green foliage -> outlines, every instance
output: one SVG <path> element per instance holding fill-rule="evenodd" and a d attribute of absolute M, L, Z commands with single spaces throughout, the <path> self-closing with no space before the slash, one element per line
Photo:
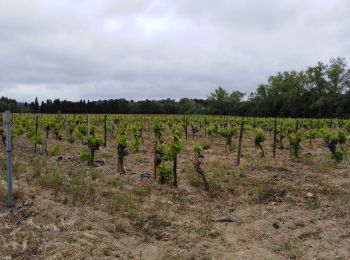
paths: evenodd
<path fill-rule="evenodd" d="M 297 132 L 293 133 L 291 133 L 288 137 L 288 138 L 290 145 L 290 152 L 294 157 L 299 158 L 300 157 L 301 147 L 301 135 Z"/>
<path fill-rule="evenodd" d="M 20 136 L 24 134 L 25 133 L 25 129 L 21 126 L 15 126 L 13 129 L 13 134 L 17 136 Z M 0 131 L 1 133 L 1 128 Z"/>
<path fill-rule="evenodd" d="M 37 145 L 42 145 L 43 143 L 43 137 L 42 135 L 38 133 L 38 134 L 33 136 L 33 143 Z"/>
<path fill-rule="evenodd" d="M 263 142 L 265 141 L 265 131 L 261 129 L 259 129 L 256 131 L 255 138 L 255 145 L 258 146 Z"/>
<path fill-rule="evenodd" d="M 344 156 L 344 152 L 340 149 L 337 148 L 333 154 L 333 158 L 338 162 L 341 162 L 343 160 Z"/>
<path fill-rule="evenodd" d="M 337 162 L 341 162 L 343 159 L 344 155 L 343 151 L 337 148 L 337 144 L 339 143 L 341 144 L 346 142 L 346 135 L 342 132 L 341 131 L 337 133 L 337 134 L 332 131 L 328 129 L 321 129 L 321 132 L 323 136 L 323 138 L 327 146 L 331 152 L 332 154 L 332 158 L 336 160 Z"/>
<path fill-rule="evenodd" d="M 61 133 L 60 132 L 58 127 L 55 127 L 54 130 L 54 136 L 56 140 L 63 140 L 63 137 Z"/>
<path fill-rule="evenodd" d="M 80 159 L 84 162 L 89 162 L 90 160 L 90 152 L 88 151 L 82 151 L 80 154 Z"/>
<path fill-rule="evenodd" d="M 260 148 L 261 152 L 261 156 L 264 157 L 265 155 L 264 150 L 262 146 L 262 142 L 266 141 L 265 140 L 265 131 L 262 129 L 257 129 L 255 135 L 255 140 L 254 138 L 255 146 Z"/>
<path fill-rule="evenodd" d="M 215 91 L 208 96 L 208 99 L 209 107 L 212 113 L 219 114 L 227 114 L 234 113 L 239 107 L 241 101 L 244 96 L 244 94 L 239 91 L 234 91 L 231 93 L 227 92 L 226 90 L 221 87 L 217 88 Z"/>
<path fill-rule="evenodd" d="M 218 131 L 219 135 L 225 138 L 232 137 L 237 135 L 238 129 L 233 127 L 229 127 L 231 128 L 225 128 L 227 129 L 223 128 Z"/>
<path fill-rule="evenodd" d="M 82 141 L 84 140 L 84 139 L 87 135 L 87 130 L 86 126 L 82 125 L 84 124 L 79 124 L 75 130 L 75 133 L 78 139 Z"/>
<path fill-rule="evenodd" d="M 142 126 L 140 122 L 135 122 L 132 128 L 132 131 L 134 138 L 132 142 L 130 147 L 133 152 L 138 152 L 138 150 L 140 146 L 143 142 L 142 131 Z"/>
<path fill-rule="evenodd" d="M 91 136 L 89 142 L 91 147 L 95 148 L 94 149 L 98 150 L 98 148 L 102 145 L 103 145 L 104 142 L 102 138 L 98 136 Z"/>
<path fill-rule="evenodd" d="M 169 158 L 173 159 L 176 155 L 180 153 L 182 149 L 182 144 L 180 139 L 174 138 L 170 141 L 170 142 L 167 153 L 169 157 Z"/>
<path fill-rule="evenodd" d="M 345 144 L 347 140 L 347 136 L 346 135 L 343 131 L 339 131 L 338 134 L 338 138 L 339 144 Z"/>
<path fill-rule="evenodd" d="M 157 140 L 160 140 L 165 130 L 165 129 L 162 123 L 158 120 L 154 122 L 153 131 Z"/>
<path fill-rule="evenodd" d="M 127 135 L 123 134 L 119 134 L 116 139 L 118 145 L 125 147 L 129 146 L 128 145 L 128 139 Z"/>
<path fill-rule="evenodd" d="M 199 144 L 195 144 L 197 145 L 194 145 L 192 149 L 194 154 L 194 156 L 198 157 L 203 156 L 203 151 L 204 151 L 203 147 Z"/>
<path fill-rule="evenodd" d="M 159 167 L 158 168 L 157 170 L 158 174 L 160 183 L 164 184 L 170 182 L 172 180 L 173 174 L 172 169 L 168 168 L 163 165 Z"/>
<path fill-rule="evenodd" d="M 131 150 L 131 151 L 136 152 L 138 151 L 140 145 L 142 144 L 142 140 L 138 138 L 135 138 L 132 142 L 130 146 Z"/>
<path fill-rule="evenodd" d="M 331 146 L 336 145 L 339 141 L 339 136 L 332 131 L 324 128 L 320 130 L 323 138 L 326 144 Z"/>
<path fill-rule="evenodd" d="M 319 131 L 314 129 L 311 129 L 306 131 L 305 132 L 304 134 L 305 138 L 312 140 L 315 139 L 319 137 L 321 137 L 321 135 Z"/>

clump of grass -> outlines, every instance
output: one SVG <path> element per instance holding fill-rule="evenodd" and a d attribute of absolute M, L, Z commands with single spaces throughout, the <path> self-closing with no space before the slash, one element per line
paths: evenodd
<path fill-rule="evenodd" d="M 129 195 L 128 195 L 121 193 L 116 193 L 111 200 L 108 205 L 108 212 L 112 214 L 121 213 L 126 213 L 128 216 L 132 217 L 136 217 L 139 213 L 139 204 L 135 198 Z"/>
<path fill-rule="evenodd" d="M 321 202 L 319 198 L 316 194 L 312 194 L 314 195 L 310 197 L 308 197 L 307 202 L 310 207 L 314 209 L 320 208 L 321 204 Z"/>
<path fill-rule="evenodd" d="M 45 158 L 39 157 L 34 157 L 34 159 L 32 161 L 33 173 L 33 177 L 38 177 L 42 175 L 42 173 L 46 173 L 47 175 L 47 160 Z"/>
<path fill-rule="evenodd" d="M 145 183 L 139 186 L 135 186 L 132 190 L 132 193 L 137 196 L 142 198 L 142 199 L 147 196 L 151 194 L 152 190 L 152 185 L 149 183 Z"/>
<path fill-rule="evenodd" d="M 189 174 L 187 177 L 188 180 L 191 186 L 198 188 L 202 187 L 203 185 L 200 179 L 194 174 Z"/>
<path fill-rule="evenodd" d="M 75 205 L 80 204 L 85 204 L 94 203 L 95 201 L 96 190 L 93 182 L 88 181 L 87 177 L 89 177 L 89 171 L 83 170 L 78 170 L 74 168 L 69 168 L 67 173 L 70 178 L 70 184 L 66 186 L 65 191 L 67 198 L 71 198 L 71 202 Z"/>
<path fill-rule="evenodd" d="M 102 152 L 101 155 L 101 157 L 105 159 L 112 158 L 113 156 L 113 155 L 106 152 Z"/>
<path fill-rule="evenodd" d="M 5 186 L 4 185 L 0 185 L 0 199 L 1 201 L 5 201 L 7 197 L 7 190 Z"/>
<path fill-rule="evenodd" d="M 90 174 L 92 180 L 95 180 L 100 176 L 98 171 L 92 169 L 87 172 Z"/>
<path fill-rule="evenodd" d="M 114 232 L 118 232 L 126 234 L 129 234 L 129 230 L 130 226 L 128 222 L 122 219 L 118 218 L 119 219 L 113 219 L 113 230 Z"/>
<path fill-rule="evenodd" d="M 202 149 L 207 150 L 211 148 L 212 146 L 212 145 L 209 141 L 205 140 L 204 140 L 199 144 L 204 148 Z"/>
<path fill-rule="evenodd" d="M 60 175 L 57 173 L 52 173 L 54 174 L 50 174 L 42 176 L 39 177 L 38 182 L 41 186 L 52 189 L 56 192 L 60 191 L 62 189 L 64 181 L 64 178 Z"/>
<path fill-rule="evenodd" d="M 286 193 L 285 190 L 276 188 L 276 187 L 271 186 L 268 184 L 257 184 L 252 187 L 250 192 L 249 195 L 252 202 L 257 203 L 263 203 L 273 201 L 278 202 L 282 200 Z"/>
<path fill-rule="evenodd" d="M 233 175 L 235 172 L 232 166 L 227 165 L 220 161 L 215 161 L 207 164 L 208 169 L 207 170 L 208 172 L 212 172 L 213 175 Z"/>
<path fill-rule="evenodd" d="M 115 179 L 112 179 L 108 181 L 108 185 L 110 185 L 116 187 L 121 187 L 125 185 L 126 183 L 126 181 L 122 179 L 118 178 L 113 178 Z"/>
<path fill-rule="evenodd" d="M 195 172 L 194 168 L 191 166 L 186 166 L 184 169 L 185 173 L 186 173 L 185 175 L 187 179 L 187 180 L 191 186 L 198 188 L 202 187 L 203 185 L 202 181 L 198 177 L 198 176 Z"/>
<path fill-rule="evenodd" d="M 209 206 L 208 207 L 204 207 L 199 213 L 199 219 L 201 223 L 202 224 L 208 227 L 212 222 L 213 220 L 213 208 Z"/>
<path fill-rule="evenodd" d="M 221 191 L 223 190 L 222 182 L 222 178 L 218 177 L 220 178 L 214 176 L 214 177 L 209 178 L 208 181 L 208 186 L 210 187 L 210 191 L 212 195 L 216 195 Z"/>
<path fill-rule="evenodd" d="M 14 176 L 18 179 L 19 179 L 21 174 L 24 172 L 25 168 L 25 167 L 24 163 L 16 161 L 15 162 L 13 166 L 13 170 Z"/>
<path fill-rule="evenodd" d="M 260 203 L 264 202 L 264 201 L 266 197 L 266 192 L 264 188 L 260 185 L 259 185 L 252 187 L 252 188 L 249 194 L 251 198 L 252 201 L 256 203 Z"/>
<path fill-rule="evenodd" d="M 84 162 L 89 162 L 90 160 L 90 152 L 88 151 L 82 151 L 80 154 L 80 159 Z"/>
<path fill-rule="evenodd" d="M 26 193 L 24 188 L 19 188 L 21 189 L 15 188 L 13 194 L 14 200 L 17 201 L 22 201 L 22 202 L 26 200 Z"/>
<path fill-rule="evenodd" d="M 54 156 L 58 155 L 59 152 L 61 147 L 60 144 L 55 144 L 52 148 L 49 154 L 51 155 L 49 156 Z"/>
<path fill-rule="evenodd" d="M 96 193 L 95 187 L 91 184 L 84 182 L 80 182 L 82 183 L 76 182 L 78 183 L 75 183 L 70 187 L 66 189 L 66 193 L 72 196 L 72 201 L 73 205 L 82 204 L 84 204 L 92 202 L 95 200 L 95 191 Z"/>
<path fill-rule="evenodd" d="M 4 172 L 6 171 L 7 167 L 7 163 L 6 158 L 1 156 L 0 159 L 0 168 L 1 172 L 5 173 Z"/>
<path fill-rule="evenodd" d="M 298 246 L 294 245 L 292 241 L 290 240 L 286 241 L 288 242 L 283 242 L 277 250 L 278 251 L 282 251 L 287 252 L 289 260 L 290 259 L 299 259 L 303 256 L 303 252 Z"/>

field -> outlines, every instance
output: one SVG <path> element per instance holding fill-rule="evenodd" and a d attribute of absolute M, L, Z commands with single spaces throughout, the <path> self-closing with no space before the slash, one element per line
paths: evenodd
<path fill-rule="evenodd" d="M 263 118 L 244 118 L 240 162 L 237 166 L 237 157 L 242 118 L 217 116 L 166 116 L 110 115 L 91 115 L 89 138 L 87 115 L 53 115 L 15 114 L 12 120 L 14 164 L 14 186 L 15 206 L 12 210 L 6 207 L 6 158 L 5 145 L 1 142 L 0 171 L 0 257 L 6 259 L 350 259 L 350 161 L 348 137 L 350 128 L 350 121 L 325 119 L 277 119 Z M 200 173 L 204 174 L 208 184 L 207 190 Z M 177 188 L 174 184 L 174 176 L 177 175 Z M 105 148 L 104 143 L 105 133 L 107 143 Z M 174 175 L 174 161 L 177 167 Z"/>

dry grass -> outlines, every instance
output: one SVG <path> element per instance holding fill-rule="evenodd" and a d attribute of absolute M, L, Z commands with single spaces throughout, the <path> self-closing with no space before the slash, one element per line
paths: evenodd
<path fill-rule="evenodd" d="M 42 149 L 35 158 L 31 152 L 31 144 L 20 137 L 16 137 L 15 176 L 16 199 L 21 206 L 13 216 L 2 205 L 0 219 L 3 224 L 0 228 L 1 235 L 0 256 L 22 259 L 68 258 L 170 259 L 313 259 L 349 258 L 350 230 L 349 214 L 350 210 L 349 171 L 349 159 L 338 165 L 331 160 L 329 152 L 316 141 L 311 149 L 307 144 L 303 144 L 302 159 L 291 159 L 288 150 L 277 150 L 277 159 L 271 159 L 270 136 L 265 142 L 266 158 L 260 157 L 251 140 L 246 138 L 244 142 L 240 168 L 235 165 L 235 152 L 226 152 L 222 138 L 214 138 L 210 143 L 203 138 L 199 141 L 206 147 L 203 167 L 210 185 L 210 192 L 205 192 L 202 180 L 195 172 L 188 158 L 192 145 L 198 141 L 190 139 L 185 143 L 183 152 L 179 157 L 179 188 L 175 189 L 169 185 L 162 185 L 153 180 L 140 180 L 140 173 L 152 172 L 152 141 L 145 132 L 145 143 L 138 153 L 130 153 L 126 159 L 126 176 L 120 176 L 116 171 L 116 146 L 113 140 L 109 140 L 107 148 L 102 147 L 96 154 L 96 159 L 105 162 L 95 167 L 89 167 L 79 159 L 79 153 L 86 148 L 77 141 L 73 144 L 63 141 L 49 140 L 48 148 L 59 142 L 60 146 L 57 156 L 47 157 Z M 6 161 L 0 156 L 0 168 L 1 172 L 0 197 L 2 201 L 6 199 L 5 179 Z M 234 216 L 236 221 L 232 223 L 216 221 L 226 216 Z M 55 160 L 61 155 L 63 160 Z"/>

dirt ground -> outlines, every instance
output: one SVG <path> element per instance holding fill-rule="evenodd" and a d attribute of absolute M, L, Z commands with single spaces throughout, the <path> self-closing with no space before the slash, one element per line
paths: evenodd
<path fill-rule="evenodd" d="M 235 167 L 236 152 L 225 151 L 224 140 L 218 137 L 209 142 L 205 137 L 195 140 L 184 141 L 184 148 L 178 159 L 179 187 L 175 189 L 169 185 L 162 185 L 151 178 L 140 178 L 142 173 L 152 173 L 153 156 L 151 134 L 145 133 L 145 143 L 137 153 L 130 153 L 126 159 L 126 176 L 121 176 L 117 171 L 116 144 L 111 137 L 107 146 L 96 152 L 97 167 L 89 167 L 79 159 L 79 155 L 86 147 L 77 141 L 73 144 L 63 141 L 57 141 L 50 137 L 48 144 L 49 151 L 57 142 L 61 144 L 60 152 L 52 156 L 45 156 L 42 147 L 38 146 L 38 155 L 34 157 L 32 145 L 25 137 L 16 137 L 14 141 L 15 188 L 16 208 L 10 211 L 6 206 L 6 183 L 4 177 L 6 173 L 6 165 L 4 147 L 0 160 L 1 175 L 0 192 L 0 259 L 350 259 L 350 198 L 349 157 L 337 165 L 331 158 L 330 153 L 320 140 L 316 140 L 311 146 L 304 140 L 301 160 L 291 158 L 288 149 L 277 149 L 277 157 L 272 159 L 271 136 L 264 143 L 266 157 L 261 157 L 249 135 L 244 138 L 241 166 Z M 211 191 L 205 192 L 201 180 L 194 171 L 190 158 L 192 144 L 203 141 L 208 147 L 205 151 L 204 170 L 208 177 Z"/>

